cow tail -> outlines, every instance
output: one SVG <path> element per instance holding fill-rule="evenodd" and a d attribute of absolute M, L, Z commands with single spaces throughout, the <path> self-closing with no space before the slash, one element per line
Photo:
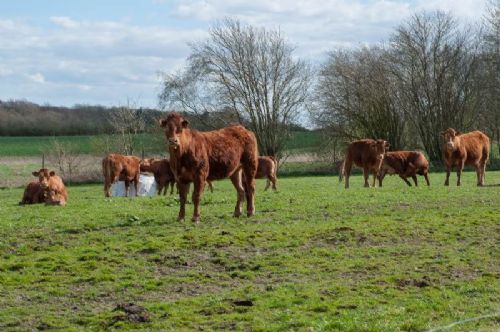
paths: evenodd
<path fill-rule="evenodd" d="M 110 161 L 107 157 L 103 159 L 102 164 L 102 168 L 103 174 L 105 181 L 111 178 L 110 169 Z"/>
<path fill-rule="evenodd" d="M 345 159 L 344 159 L 341 164 L 339 168 L 339 182 L 342 182 L 344 176 L 345 170 Z"/>

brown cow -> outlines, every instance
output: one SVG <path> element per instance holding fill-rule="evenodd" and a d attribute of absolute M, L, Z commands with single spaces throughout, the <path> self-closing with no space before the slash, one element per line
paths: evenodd
<path fill-rule="evenodd" d="M 237 202 L 233 215 L 238 218 L 241 214 L 241 203 L 247 198 L 247 215 L 251 217 L 254 213 L 255 177 L 258 161 L 258 155 L 257 142 L 254 134 L 240 125 L 229 126 L 221 129 L 207 132 L 201 132 L 188 128 L 188 121 L 177 113 L 170 113 L 166 118 L 160 120 L 160 125 L 163 129 L 168 142 L 170 157 L 170 165 L 179 187 L 180 199 L 180 208 L 178 220 L 182 221 L 185 217 L 185 204 L 190 182 L 194 183 L 192 198 L 194 205 L 193 221 L 200 222 L 200 201 L 206 180 L 216 180 L 230 177 L 237 191 Z M 242 181 L 242 172 L 246 177 Z"/>
<path fill-rule="evenodd" d="M 169 159 L 155 159 L 151 158 L 149 159 L 145 159 L 140 161 L 140 170 L 144 172 L 149 172 L 153 173 L 157 187 L 157 194 L 160 195 L 163 188 L 164 190 L 163 195 L 166 195 L 168 188 L 170 184 L 171 189 L 170 193 L 172 196 L 175 182 L 175 178 L 170 168 Z"/>
<path fill-rule="evenodd" d="M 369 188 L 368 177 L 371 170 L 373 174 L 373 186 L 375 186 L 376 177 L 380 169 L 386 149 L 390 147 L 390 144 L 384 140 L 363 139 L 363 140 L 354 141 L 348 146 L 345 159 L 341 167 L 341 172 L 339 172 L 339 180 L 342 181 L 342 176 L 345 175 L 345 189 L 349 188 L 349 179 L 352 167 L 353 164 L 363 169 L 364 179 L 364 186 Z"/>
<path fill-rule="evenodd" d="M 38 171 L 32 173 L 33 175 L 38 177 L 41 189 L 44 191 L 45 201 L 46 205 L 65 205 L 68 199 L 68 194 L 64 184 L 61 177 L 57 176 L 54 171 L 50 171 L 47 169 L 43 168 Z"/>
<path fill-rule="evenodd" d="M 444 143 L 442 148 L 443 152 L 443 157 L 446 169 L 446 175 L 445 186 L 449 186 L 449 180 L 450 172 L 455 165 L 457 172 L 457 186 L 461 186 L 461 174 L 465 165 L 469 165 L 474 166 L 477 174 L 477 186 L 484 186 L 486 163 L 489 157 L 490 143 L 489 137 L 480 131 L 474 131 L 466 134 L 462 134 L 451 128 L 440 133 L 444 139 Z"/>
<path fill-rule="evenodd" d="M 272 182 L 272 189 L 276 191 L 277 171 L 277 165 L 278 167 L 277 160 L 272 156 L 258 156 L 258 165 L 257 172 L 255 178 L 267 178 L 266 186 L 264 190 L 267 191 Z"/>
<path fill-rule="evenodd" d="M 110 194 L 111 185 L 118 180 L 125 182 L 125 196 L 128 196 L 128 191 L 130 183 L 133 182 L 136 194 L 137 197 L 138 193 L 138 188 L 140 172 L 140 158 L 133 156 L 127 156 L 116 154 L 108 154 L 102 161 L 102 168 L 104 179 L 104 192 L 106 197 L 110 197 L 111 193 Z"/>
<path fill-rule="evenodd" d="M 27 186 L 24 192 L 22 200 L 19 203 L 19 205 L 30 204 L 44 203 L 45 201 L 44 190 L 42 189 L 39 181 L 31 181 Z"/>
<path fill-rule="evenodd" d="M 423 153 L 416 151 L 396 151 L 392 152 L 386 152 L 383 161 L 378 177 L 379 181 L 379 186 L 382 187 L 382 182 L 386 174 L 398 174 L 409 187 L 412 184 L 407 180 L 408 176 L 412 178 L 416 186 L 418 186 L 417 178 L 416 174 L 423 175 L 428 186 L 430 185 L 428 176 L 429 164 Z"/>

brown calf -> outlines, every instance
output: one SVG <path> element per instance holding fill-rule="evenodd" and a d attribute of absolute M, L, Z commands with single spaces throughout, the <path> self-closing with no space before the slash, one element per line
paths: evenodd
<path fill-rule="evenodd" d="M 446 131 L 441 132 L 444 142 L 442 149 L 443 153 L 443 158 L 446 169 L 446 175 L 445 186 L 449 186 L 449 178 L 452 168 L 456 165 L 457 175 L 457 186 L 461 186 L 461 174 L 465 165 L 469 165 L 474 166 L 477 174 L 477 186 L 484 186 L 486 163 L 489 157 L 490 145 L 490 141 L 489 137 L 480 131 L 475 131 L 463 134 L 449 127 Z"/>
<path fill-rule="evenodd" d="M 163 129 L 168 142 L 170 157 L 170 166 L 179 187 L 180 201 L 180 208 L 178 220 L 182 221 L 185 217 L 185 205 L 190 183 L 194 183 L 192 198 L 194 206 L 193 221 L 200 222 L 200 199 L 206 182 L 230 177 L 237 191 L 237 202 L 233 215 L 238 218 L 241 214 L 241 204 L 244 200 L 246 194 L 247 206 L 247 215 L 251 217 L 254 213 L 255 176 L 258 162 L 258 155 L 257 142 L 254 134 L 240 125 L 235 125 L 208 132 L 201 132 L 188 128 L 188 121 L 177 113 L 170 113 L 166 118 L 160 120 L 160 125 Z M 242 181 L 242 172 L 246 177 Z"/>
<path fill-rule="evenodd" d="M 133 182 L 137 197 L 138 193 L 138 188 L 140 172 L 140 158 L 133 156 L 127 156 L 116 154 L 108 154 L 102 161 L 102 168 L 104 179 L 104 191 L 106 198 L 111 196 L 110 190 L 113 183 L 119 180 L 125 182 L 125 196 L 128 196 L 128 191 L 130 183 Z"/>
<path fill-rule="evenodd" d="M 258 165 L 257 172 L 255 178 L 266 178 L 267 180 L 266 186 L 264 190 L 267 191 L 272 182 L 272 189 L 276 191 L 277 173 L 277 165 L 278 167 L 277 160 L 272 156 L 258 156 Z"/>
<path fill-rule="evenodd" d="M 386 152 L 383 161 L 378 177 L 379 181 L 379 186 L 382 187 L 382 182 L 386 174 L 398 174 L 409 187 L 412 184 L 407 180 L 408 176 L 412 178 L 416 186 L 418 186 L 417 178 L 416 174 L 423 175 L 428 186 L 430 185 L 428 176 L 429 164 L 423 153 L 416 151 L 396 151 L 392 152 Z"/>
<path fill-rule="evenodd" d="M 163 195 L 166 195 L 168 188 L 170 184 L 171 189 L 170 193 L 172 196 L 174 187 L 175 181 L 174 175 L 170 168 L 169 159 L 162 159 L 160 160 L 151 158 L 149 159 L 145 159 L 140 162 L 140 170 L 144 172 L 149 172 L 153 173 L 157 186 L 157 194 L 160 195 L 163 188 L 164 190 Z"/>
<path fill-rule="evenodd" d="M 50 173 L 47 169 L 43 168 L 38 171 L 32 173 L 33 175 L 38 177 L 40 186 L 44 193 L 45 199 L 45 203 L 49 205 L 65 205 L 68 199 L 68 194 L 64 184 L 61 177 L 57 176 L 54 171 L 50 171 Z"/>
<path fill-rule="evenodd" d="M 42 190 L 41 186 L 39 181 L 31 181 L 27 186 L 24 192 L 22 200 L 19 203 L 19 205 L 30 204 L 34 204 L 41 203 L 45 202 L 44 190 Z"/>
<path fill-rule="evenodd" d="M 370 171 L 373 173 L 373 186 L 375 186 L 375 180 L 382 164 L 385 151 L 390 145 L 387 141 L 383 140 L 364 139 L 362 140 L 354 141 L 348 146 L 345 159 L 341 167 L 341 172 L 339 172 L 339 180 L 342 181 L 342 176 L 345 176 L 345 189 L 349 188 L 349 179 L 352 167 L 353 164 L 363 169 L 364 179 L 364 186 L 369 187 L 368 179 Z"/>

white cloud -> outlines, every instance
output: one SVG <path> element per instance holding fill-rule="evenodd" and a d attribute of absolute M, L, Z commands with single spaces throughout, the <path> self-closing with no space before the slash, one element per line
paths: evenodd
<path fill-rule="evenodd" d="M 26 74 L 27 77 L 32 81 L 36 83 L 45 83 L 45 77 L 40 73 L 37 73 L 33 74 Z"/>
<path fill-rule="evenodd" d="M 53 16 L 51 17 L 50 18 L 50 22 L 51 21 L 55 24 L 63 27 L 69 29 L 79 28 L 79 23 L 76 21 L 75 21 L 68 17 L 62 16 Z"/>

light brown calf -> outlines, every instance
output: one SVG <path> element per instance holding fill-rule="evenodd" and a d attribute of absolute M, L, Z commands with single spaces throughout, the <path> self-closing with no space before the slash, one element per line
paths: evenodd
<path fill-rule="evenodd" d="M 102 161 L 102 168 L 104 179 L 104 191 L 106 198 L 111 196 L 110 190 L 113 183 L 117 181 L 125 181 L 125 196 L 128 196 L 128 191 L 130 183 L 133 182 L 136 194 L 137 197 L 138 193 L 138 188 L 140 172 L 140 158 L 133 156 L 127 156 L 116 154 L 108 154 Z"/>
<path fill-rule="evenodd" d="M 379 186 L 382 187 L 382 182 L 386 174 L 398 174 L 409 187 L 412 184 L 407 180 L 408 176 L 412 178 L 416 186 L 418 186 L 417 178 L 416 174 L 423 175 L 428 186 L 430 185 L 428 176 L 429 164 L 423 153 L 416 151 L 396 151 L 392 152 L 386 152 L 383 161 L 378 177 L 379 181 Z"/>
<path fill-rule="evenodd" d="M 373 186 L 375 186 L 375 181 L 381 167 L 385 151 L 390 145 L 387 141 L 383 140 L 364 139 L 362 140 L 354 141 L 347 147 L 346 156 L 343 163 L 342 162 L 341 172 L 339 172 L 339 180 L 342 181 L 342 176 L 345 176 L 345 189 L 349 188 L 349 179 L 353 164 L 363 169 L 364 181 L 364 186 L 369 187 L 368 179 L 370 171 L 373 173 Z"/>
<path fill-rule="evenodd" d="M 475 168 L 477 175 L 477 186 L 484 186 L 486 164 L 489 158 L 490 146 L 490 141 L 489 137 L 480 131 L 474 131 L 466 134 L 462 134 L 452 128 L 449 128 L 440 133 L 444 140 L 442 149 L 444 162 L 446 169 L 446 175 L 445 186 L 449 186 L 449 178 L 452 168 L 456 166 L 457 174 L 457 186 L 461 186 L 461 174 L 465 165 L 469 165 Z"/>
<path fill-rule="evenodd" d="M 48 169 L 43 168 L 38 171 L 32 172 L 33 175 L 38 177 L 41 189 L 44 191 L 45 203 L 49 205 L 66 205 L 68 198 L 68 194 L 64 184 L 61 177 L 57 176 L 54 171 L 48 171 Z"/>

